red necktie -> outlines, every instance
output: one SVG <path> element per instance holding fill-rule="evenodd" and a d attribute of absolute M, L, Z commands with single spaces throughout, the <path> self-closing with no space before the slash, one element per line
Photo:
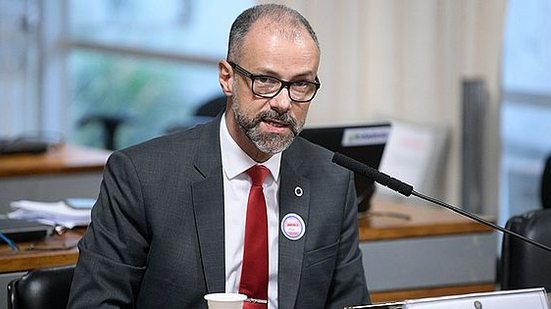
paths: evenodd
<path fill-rule="evenodd" d="M 266 204 L 262 186 L 265 179 L 269 173 L 269 169 L 261 165 L 255 165 L 246 172 L 251 177 L 252 185 L 249 194 L 247 208 L 245 231 L 244 248 L 242 268 L 239 292 L 246 295 L 250 299 L 244 303 L 243 309 L 263 308 L 267 308 L 268 284 L 268 242 L 267 219 Z"/>

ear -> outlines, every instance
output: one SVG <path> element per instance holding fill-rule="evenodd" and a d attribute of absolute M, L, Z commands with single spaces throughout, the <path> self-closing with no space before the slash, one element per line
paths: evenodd
<path fill-rule="evenodd" d="M 229 96 L 233 95 L 233 70 L 230 65 L 226 60 L 220 60 L 218 64 L 219 74 L 219 81 L 221 88 L 223 92 L 226 96 Z"/>

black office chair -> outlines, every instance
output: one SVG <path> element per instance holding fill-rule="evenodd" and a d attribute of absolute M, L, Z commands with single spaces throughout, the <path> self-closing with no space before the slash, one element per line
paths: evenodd
<path fill-rule="evenodd" d="M 32 270 L 20 278 L 12 280 L 7 287 L 8 309 L 50 309 L 66 308 L 75 265 L 67 266 Z"/>
<path fill-rule="evenodd" d="M 121 127 L 123 125 L 132 121 L 132 117 L 128 115 L 120 115 L 98 114 L 90 114 L 83 117 L 77 124 L 79 128 L 86 126 L 92 123 L 96 123 L 100 125 L 103 130 L 103 147 L 110 150 L 115 150 L 117 147 L 116 142 L 115 142 L 117 133 Z"/>
<path fill-rule="evenodd" d="M 551 291 L 551 253 L 527 243 L 505 234 L 503 237 L 502 247 L 501 268 L 501 289 L 505 290 L 536 287 L 545 287 L 546 291 Z M 506 228 L 546 245 L 551 247 L 551 209 L 541 209 L 528 212 L 524 214 L 511 217 L 506 224 Z"/>
<path fill-rule="evenodd" d="M 225 109 L 227 99 L 225 95 L 219 95 L 207 101 L 198 107 L 194 114 L 196 116 L 211 117 L 215 117 Z"/>
<path fill-rule="evenodd" d="M 225 109 L 226 103 L 227 98 L 223 95 L 219 95 L 210 99 L 204 103 L 199 106 L 195 111 L 192 117 L 191 117 L 185 121 L 181 121 L 175 124 L 170 125 L 165 129 L 165 133 L 173 133 L 185 130 L 190 128 L 198 124 L 201 124 L 210 121 Z"/>

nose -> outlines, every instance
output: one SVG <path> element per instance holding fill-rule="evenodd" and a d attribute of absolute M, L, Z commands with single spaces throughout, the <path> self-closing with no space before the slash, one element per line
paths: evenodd
<path fill-rule="evenodd" d="M 290 108 L 292 103 L 290 96 L 288 87 L 284 87 L 276 96 L 269 100 L 269 105 L 270 103 L 271 108 L 281 113 L 287 112 Z"/>

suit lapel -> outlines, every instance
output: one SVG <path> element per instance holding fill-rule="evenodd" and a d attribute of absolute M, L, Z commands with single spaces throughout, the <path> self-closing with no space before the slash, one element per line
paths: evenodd
<path fill-rule="evenodd" d="M 308 233 L 308 219 L 310 199 L 310 183 L 308 179 L 297 172 L 297 168 L 301 159 L 293 156 L 291 148 L 284 153 L 282 158 L 281 175 L 281 181 L 279 195 L 279 210 L 280 224 L 285 216 L 289 214 L 295 214 L 302 218 L 306 227 L 306 233 L 299 240 L 292 240 L 286 237 L 280 226 L 279 241 L 279 254 L 278 295 L 280 308 L 293 308 L 296 301 L 300 279 L 303 260 L 304 247 L 304 243 Z"/>
<path fill-rule="evenodd" d="M 192 201 L 194 210 L 201 257 L 205 279 L 207 287 L 207 292 L 223 292 L 225 288 L 224 217 L 223 189 L 222 170 L 220 155 L 219 136 L 219 130 L 220 116 L 209 125 L 204 130 L 197 146 L 194 168 L 203 176 L 201 180 L 192 183 Z"/>

